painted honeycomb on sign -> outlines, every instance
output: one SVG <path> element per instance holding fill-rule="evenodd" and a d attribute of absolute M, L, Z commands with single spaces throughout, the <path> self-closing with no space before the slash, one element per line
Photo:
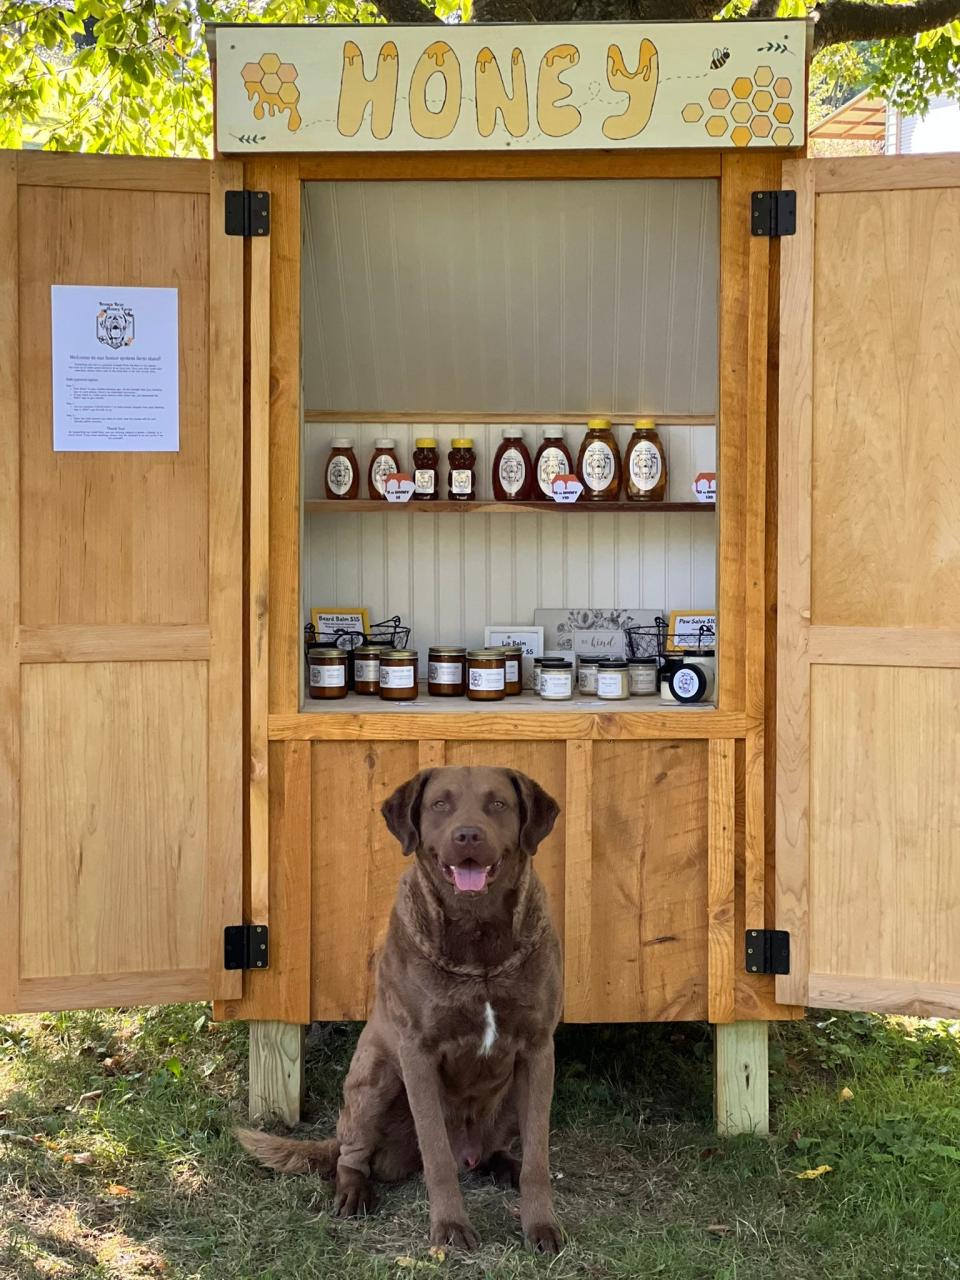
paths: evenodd
<path fill-rule="evenodd" d="M 757 65 L 751 77 L 740 75 L 729 81 L 726 86 L 712 89 L 705 102 L 693 101 L 683 106 L 681 116 L 686 126 L 701 128 L 712 138 L 728 136 L 735 146 L 767 145 L 790 146 L 795 142 L 794 108 L 788 102 L 793 86 L 790 77 L 776 76 L 769 65 Z"/>
<path fill-rule="evenodd" d="M 268 110 L 271 117 L 278 113 L 288 112 L 287 125 L 289 131 L 297 131 L 302 122 L 298 108 L 300 93 L 297 83 L 298 72 L 295 64 L 283 62 L 274 52 L 261 55 L 258 62 L 248 62 L 242 68 L 241 75 L 250 100 L 254 102 L 253 113 L 256 120 L 262 120 Z"/>

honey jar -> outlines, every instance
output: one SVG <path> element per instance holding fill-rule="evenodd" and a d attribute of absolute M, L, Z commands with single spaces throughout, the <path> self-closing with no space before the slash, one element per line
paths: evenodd
<path fill-rule="evenodd" d="M 400 470 L 396 450 L 396 439 L 384 437 L 374 440 L 374 451 L 371 457 L 368 472 L 368 491 L 370 499 L 386 501 L 386 481 Z"/>
<path fill-rule="evenodd" d="M 332 699 L 345 697 L 347 693 L 347 670 L 348 656 L 347 651 L 334 647 L 313 647 L 308 650 L 308 688 L 311 699 Z"/>
<path fill-rule="evenodd" d="M 506 655 L 500 649 L 477 649 L 467 651 L 467 697 L 472 700 L 502 700 L 505 696 Z"/>
<path fill-rule="evenodd" d="M 588 420 L 588 429 L 581 444 L 577 465 L 577 475 L 584 487 L 584 499 L 591 501 L 616 502 L 620 492 L 622 471 L 620 454 L 616 438 L 609 420 L 597 418 Z"/>
<path fill-rule="evenodd" d="M 325 471 L 325 495 L 328 500 L 346 500 L 357 499 L 359 492 L 359 471 L 354 450 L 354 440 L 350 437 L 339 437 L 333 439 Z"/>
<path fill-rule="evenodd" d="M 380 655 L 384 651 L 382 647 L 364 645 L 353 650 L 353 665 L 354 689 L 356 693 L 369 696 L 375 696 L 379 694 L 380 685 L 379 681 Z"/>
<path fill-rule="evenodd" d="M 402 649 L 386 649 L 381 651 L 379 659 L 379 697 L 385 700 L 415 700 L 418 695 L 418 655 L 416 650 Z"/>
<path fill-rule="evenodd" d="M 522 694 L 523 684 L 522 667 L 523 647 L 519 645 L 504 645 L 497 648 L 503 653 L 506 659 L 505 668 L 505 692 L 507 696 L 516 696 Z"/>
<path fill-rule="evenodd" d="M 441 697 L 464 696 L 466 692 L 466 649 L 461 647 L 451 647 L 431 646 L 428 653 L 428 692 L 430 696 Z"/>

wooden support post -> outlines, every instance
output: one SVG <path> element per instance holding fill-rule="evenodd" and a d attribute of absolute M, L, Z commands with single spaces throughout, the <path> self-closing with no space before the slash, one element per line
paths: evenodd
<path fill-rule="evenodd" d="M 272 1021 L 251 1021 L 249 1025 L 249 1115 L 251 1120 L 276 1119 L 291 1127 L 299 1123 L 304 1081 L 304 1027 L 300 1024 Z"/>
<path fill-rule="evenodd" d="M 767 1134 L 769 1130 L 768 1048 L 768 1023 L 764 1021 L 745 1021 L 715 1026 L 715 1120 L 718 1133 L 724 1137 L 744 1133 Z"/>

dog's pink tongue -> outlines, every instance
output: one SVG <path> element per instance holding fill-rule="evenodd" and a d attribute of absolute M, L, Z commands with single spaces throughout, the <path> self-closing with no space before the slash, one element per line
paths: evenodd
<path fill-rule="evenodd" d="M 453 865 L 452 870 L 456 888 L 462 892 L 478 892 L 484 890 L 489 868 L 472 863 L 466 863 L 459 865 Z"/>

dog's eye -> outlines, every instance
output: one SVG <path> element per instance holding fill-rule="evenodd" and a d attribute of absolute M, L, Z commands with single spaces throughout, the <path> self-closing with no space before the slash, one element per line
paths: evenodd
<path fill-rule="evenodd" d="M 434 810 L 441 811 L 446 810 L 448 806 L 447 802 L 443 800 L 435 800 L 431 806 Z"/>
<path fill-rule="evenodd" d="M 505 803 L 501 800 L 493 800 L 491 807 L 496 810 L 501 810 L 506 807 Z"/>

